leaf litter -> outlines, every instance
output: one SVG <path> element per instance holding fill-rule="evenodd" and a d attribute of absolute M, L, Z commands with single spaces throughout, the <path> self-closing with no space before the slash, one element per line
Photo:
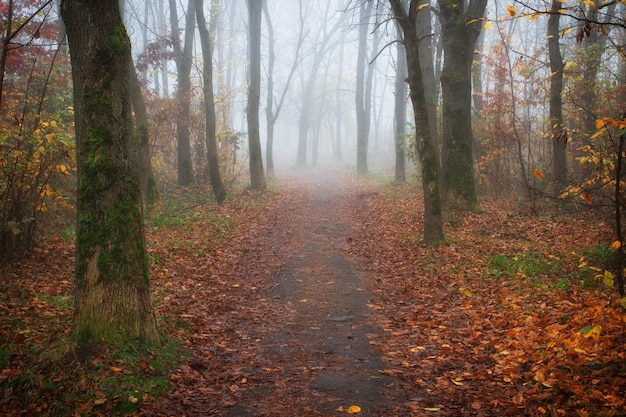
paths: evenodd
<path fill-rule="evenodd" d="M 170 376 L 170 391 L 156 400 L 134 393 L 129 401 L 144 404 L 135 415 L 152 416 L 195 415 L 258 416 L 368 414 L 368 405 L 332 395 L 333 391 L 309 388 L 329 378 L 347 376 L 345 355 L 337 353 L 339 344 L 319 344 L 328 324 L 352 332 L 356 316 L 382 367 L 371 374 L 372 379 L 385 378 L 380 399 L 385 404 L 380 416 L 460 416 L 540 415 L 613 416 L 626 414 L 624 394 L 626 390 L 624 316 L 618 297 L 602 285 L 584 285 L 595 278 L 582 277 L 581 257 L 585 249 L 611 243 L 610 227 L 590 215 L 532 214 L 496 201 L 482 201 L 484 211 L 446 219 L 446 241 L 436 248 L 421 244 L 422 210 L 420 193 L 413 185 L 385 186 L 343 173 L 332 178 L 343 191 L 339 198 L 322 200 L 336 216 L 331 224 L 317 223 L 316 236 L 325 236 L 333 254 L 357 268 L 361 286 L 350 291 L 366 294 L 367 316 L 334 310 L 324 305 L 324 292 L 331 294 L 338 280 L 331 268 L 320 264 L 308 265 L 319 282 L 313 286 L 293 281 L 294 299 L 277 292 L 277 277 L 290 265 L 303 269 L 311 253 L 302 251 L 307 235 L 299 233 L 294 208 L 311 206 L 320 184 L 314 181 L 281 180 L 280 190 L 263 197 L 243 196 L 223 206 L 194 207 L 195 217 L 183 226 L 169 225 L 148 227 L 151 274 L 157 312 L 165 327 L 188 348 L 189 356 Z M 17 347 L 3 363 L 0 385 L 35 366 L 25 353 L 27 345 L 45 347 L 69 332 L 74 250 L 66 241 L 50 239 L 31 258 L 4 265 L 0 271 L 4 281 L 0 303 L 3 352 L 11 345 Z M 16 393 L 5 389 L 0 408 L 6 415 L 34 413 L 17 407 Z M 225 238 L 216 239 L 215 227 L 224 227 L 225 219 L 239 219 Z M 92 414 L 107 401 L 99 386 L 93 387 Z M 124 373 L 124 363 L 111 363 L 108 373 Z M 321 315 L 303 323 L 307 329 L 298 326 L 308 312 Z M 91 382 L 83 379 L 74 385 L 87 392 Z M 62 375 L 37 375 L 52 381 L 62 381 Z M 44 367 L 37 372 L 54 372 Z"/>

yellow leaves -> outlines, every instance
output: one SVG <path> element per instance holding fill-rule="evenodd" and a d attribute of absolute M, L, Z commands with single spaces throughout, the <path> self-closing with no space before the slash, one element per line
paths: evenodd
<path fill-rule="evenodd" d="M 356 405 L 352 405 L 347 408 L 347 410 L 344 406 L 340 406 L 337 410 L 339 412 L 345 412 L 348 414 L 357 414 L 361 412 L 362 411 L 361 407 L 360 407 Z"/>
<path fill-rule="evenodd" d="M 539 17 L 540 14 L 539 13 L 535 13 L 531 15 L 529 20 L 532 21 L 533 21 L 538 17 Z"/>
<path fill-rule="evenodd" d="M 605 127 L 596 131 L 596 132 L 589 138 L 594 139 L 600 136 L 606 132 L 607 128 Z"/>
<path fill-rule="evenodd" d="M 470 298 L 474 295 L 469 290 L 464 288 L 461 288 L 459 289 L 462 294 L 469 298 Z"/>
<path fill-rule="evenodd" d="M 603 279 L 604 284 L 608 287 L 613 287 L 614 283 L 614 277 L 613 273 L 607 270 L 607 271 L 604 272 Z"/>
<path fill-rule="evenodd" d="M 513 17 L 514 16 L 517 14 L 515 7 L 512 5 L 511 5 L 507 7 L 507 13 L 511 16 Z"/>
<path fill-rule="evenodd" d="M 596 5 L 594 1 L 590 0 L 584 0 L 583 3 L 588 6 L 592 8 Z"/>
<path fill-rule="evenodd" d="M 533 171 L 533 175 L 538 179 L 543 179 L 544 177 L 544 173 L 540 170 L 536 168 L 534 168 Z"/>
<path fill-rule="evenodd" d="M 618 250 L 621 246 L 621 242 L 619 240 L 615 240 L 611 245 L 611 249 L 616 250 Z"/>
<path fill-rule="evenodd" d="M 626 297 L 624 297 L 620 299 L 620 304 L 625 310 L 626 308 Z"/>
<path fill-rule="evenodd" d="M 491 28 L 493 26 L 493 22 L 488 21 L 488 22 L 485 23 L 483 27 L 485 30 Z"/>
<path fill-rule="evenodd" d="M 602 331 L 602 327 L 598 325 L 594 325 L 596 326 L 587 326 L 583 327 L 580 331 L 583 335 L 583 337 L 587 339 L 592 337 L 594 341 L 598 341 L 600 337 Z"/>
<path fill-rule="evenodd" d="M 426 7 L 430 6 L 430 3 L 424 3 L 422 4 L 421 4 L 418 6 L 418 10 L 420 10 Z"/>

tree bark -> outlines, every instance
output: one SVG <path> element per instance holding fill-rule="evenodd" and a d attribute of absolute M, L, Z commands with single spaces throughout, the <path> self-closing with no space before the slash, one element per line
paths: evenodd
<path fill-rule="evenodd" d="M 103 342 L 120 345 L 139 340 L 158 345 L 159 336 L 150 297 L 149 275 L 142 214 L 139 175 L 139 147 L 133 139 L 132 115 L 129 88 L 129 63 L 131 59 L 130 43 L 123 24 L 118 3 L 81 0 L 62 0 L 61 13 L 66 26 L 72 65 L 78 176 L 75 311 L 74 316 L 76 337 L 79 342 Z"/>
<path fill-rule="evenodd" d="M 394 118 L 395 154 L 395 180 L 398 184 L 406 182 L 406 139 L 405 141 L 406 131 L 407 89 L 406 79 L 407 77 L 407 71 L 406 56 L 404 46 L 401 42 L 396 43 L 397 58 L 395 84 Z M 401 28 L 397 25 L 398 37 L 400 41 L 402 37 Z"/>
<path fill-rule="evenodd" d="M 151 159 L 151 152 L 149 140 L 149 133 L 148 129 L 149 123 L 148 115 L 142 89 L 132 59 L 130 59 L 129 66 L 129 72 L 130 80 L 129 88 L 131 101 L 135 116 L 135 141 L 140 145 L 140 182 L 143 201 L 145 205 L 147 215 L 150 216 L 161 203 L 161 197 L 153 170 Z"/>
<path fill-rule="evenodd" d="M 356 168 L 358 174 L 363 175 L 368 172 L 367 156 L 368 148 L 370 125 L 370 117 L 369 108 L 367 104 L 368 85 L 366 84 L 367 52 L 367 44 L 369 23 L 370 19 L 373 1 L 362 2 L 360 7 L 359 20 L 359 38 L 357 58 L 356 85 L 356 93 L 355 98 L 357 129 L 357 155 Z"/>
<path fill-rule="evenodd" d="M 437 117 L 437 110 L 439 99 L 439 90 L 438 86 L 439 80 L 435 75 L 435 69 L 433 45 L 433 36 L 432 15 L 433 15 L 430 4 L 430 0 L 420 0 L 420 8 L 417 14 L 417 34 L 419 42 L 420 63 L 422 67 L 422 72 L 430 130 L 439 163 L 441 168 L 440 152 L 441 150 L 441 141 L 439 137 L 439 131 Z"/>
<path fill-rule="evenodd" d="M 550 116 L 549 121 L 551 128 L 551 134 L 553 157 L 554 195 L 559 195 L 567 183 L 567 167 L 566 148 L 568 140 L 568 136 L 564 126 L 562 107 L 562 96 L 564 72 L 563 74 L 564 65 L 559 44 L 560 36 L 560 20 L 562 4 L 557 0 L 553 0 L 548 23 L 548 40 L 549 58 L 551 71 L 550 86 Z"/>
<path fill-rule="evenodd" d="M 442 198 L 444 206 L 449 210 L 466 211 L 479 209 L 475 183 L 473 156 L 473 139 L 471 117 L 471 73 L 475 44 L 482 27 L 482 22 L 487 0 L 471 0 L 466 10 L 463 0 L 439 0 L 444 52 L 444 61 L 441 78 L 443 106 L 442 159 Z"/>
<path fill-rule="evenodd" d="M 345 55 L 345 43 L 342 39 L 339 55 L 339 65 L 336 83 L 335 104 L 336 119 L 334 151 L 334 158 L 336 162 L 342 162 L 343 157 L 342 154 L 342 130 L 343 125 L 342 108 L 342 89 Z"/>
<path fill-rule="evenodd" d="M 209 177 L 213 192 L 217 202 L 221 204 L 226 199 L 226 192 L 220 171 L 218 150 L 216 136 L 216 118 L 215 103 L 213 87 L 213 72 L 212 63 L 213 49 L 207 24 L 203 8 L 203 0 L 195 0 L 196 15 L 200 37 L 203 60 L 203 86 L 205 117 L 205 139 Z"/>
<path fill-rule="evenodd" d="M 433 139 L 430 130 L 427 107 L 419 54 L 419 42 L 416 25 L 419 6 L 419 0 L 411 0 L 408 12 L 401 0 L 389 0 L 395 17 L 403 32 L 405 51 L 407 60 L 410 97 L 413 106 L 414 118 L 416 129 L 416 144 L 422 167 L 422 184 L 424 199 L 424 227 L 423 234 L 425 242 L 430 244 L 439 242 L 444 239 L 439 183 L 439 165 Z"/>
<path fill-rule="evenodd" d="M 195 0 L 189 0 L 187 13 L 185 21 L 186 27 L 185 26 L 184 47 L 180 45 L 178 22 L 177 5 L 175 0 L 169 0 L 170 8 L 170 17 L 173 36 L 173 45 L 176 56 L 176 62 L 178 82 L 178 87 L 176 91 L 176 98 L 178 103 L 179 109 L 176 119 L 178 162 L 178 181 L 179 185 L 184 186 L 190 185 L 194 180 L 191 154 L 190 133 L 190 113 L 191 83 L 190 76 L 192 60 L 192 54 L 195 20 Z"/>
<path fill-rule="evenodd" d="M 262 18 L 262 0 L 248 0 L 249 20 L 249 68 L 250 80 L 248 98 L 247 116 L 248 130 L 249 155 L 251 186 L 252 190 L 263 191 L 267 188 L 264 174 L 260 136 L 259 116 L 260 100 L 261 75 L 260 64 L 261 60 L 260 45 Z"/>

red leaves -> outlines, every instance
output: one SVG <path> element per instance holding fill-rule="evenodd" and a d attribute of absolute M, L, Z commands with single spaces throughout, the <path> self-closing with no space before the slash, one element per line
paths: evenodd
<path fill-rule="evenodd" d="M 588 220 L 528 217 L 484 201 L 485 212 L 451 220 L 446 232 L 450 242 L 437 248 L 423 246 L 419 241 L 421 205 L 413 190 L 404 188 L 404 197 L 396 196 L 392 201 L 381 198 L 370 201 L 368 210 L 361 214 L 368 227 L 353 235 L 353 251 L 365 260 L 375 259 L 370 269 L 376 276 L 376 291 L 383 296 L 377 310 L 386 336 L 379 345 L 389 363 L 401 367 L 405 390 L 415 398 L 407 407 L 415 416 L 431 410 L 439 415 L 574 415 L 610 414 L 626 409 L 619 393 L 626 390 L 626 375 L 621 371 L 624 359 L 621 347 L 625 336 L 622 326 L 623 312 L 605 293 L 580 289 L 574 280 L 566 291 L 556 285 L 565 276 L 575 273 L 578 257 L 574 252 L 601 242 L 611 233 L 601 225 L 591 226 Z M 503 254 L 520 260 L 527 252 L 540 252 L 544 260 L 557 259 L 563 262 L 559 270 L 548 270 L 532 279 L 521 273 L 491 278 L 488 269 L 489 256 Z M 589 230 L 596 230 L 595 236 L 589 236 Z"/>

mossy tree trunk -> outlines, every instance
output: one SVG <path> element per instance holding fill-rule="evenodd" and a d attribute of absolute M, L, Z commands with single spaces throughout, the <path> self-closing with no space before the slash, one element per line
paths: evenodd
<path fill-rule="evenodd" d="M 403 32 L 405 50 L 407 61 L 410 96 L 413 107 L 416 130 L 416 143 L 422 167 L 422 184 L 424 199 L 424 227 L 423 234 L 425 243 L 436 243 L 444 240 L 439 182 L 439 165 L 434 142 L 430 129 L 428 114 L 419 53 L 419 42 L 416 25 L 419 8 L 419 0 L 411 0 L 408 11 L 401 0 L 389 0 L 395 17 Z"/>
<path fill-rule="evenodd" d="M 78 177 L 75 318 L 75 331 L 78 342 L 103 342 L 119 345 L 135 341 L 158 344 L 159 337 L 151 300 L 139 177 L 139 145 L 133 138 L 133 129 L 129 85 L 130 42 L 123 24 L 118 3 L 109 1 L 62 0 L 61 11 L 66 27 L 70 49 L 73 77 Z"/>
<path fill-rule="evenodd" d="M 259 191 L 265 191 L 266 187 L 262 156 L 262 150 L 260 140 L 260 122 L 259 118 L 260 102 L 261 76 L 261 54 L 260 45 L 262 18 L 262 0 L 248 0 L 249 20 L 249 38 L 248 36 L 250 58 L 249 61 L 249 71 L 250 81 L 248 93 L 248 104 L 247 111 L 249 154 L 251 189 Z"/>
<path fill-rule="evenodd" d="M 439 0 L 440 15 L 444 55 L 444 61 L 441 78 L 443 106 L 442 147 L 442 200 L 446 209 L 458 211 L 471 211 L 479 208 L 475 182 L 473 154 L 473 144 L 474 140 L 472 132 L 471 113 L 472 96 L 471 91 L 471 75 L 475 44 L 482 28 L 482 22 L 487 0 L 471 0 L 466 7 L 464 0 Z"/>

